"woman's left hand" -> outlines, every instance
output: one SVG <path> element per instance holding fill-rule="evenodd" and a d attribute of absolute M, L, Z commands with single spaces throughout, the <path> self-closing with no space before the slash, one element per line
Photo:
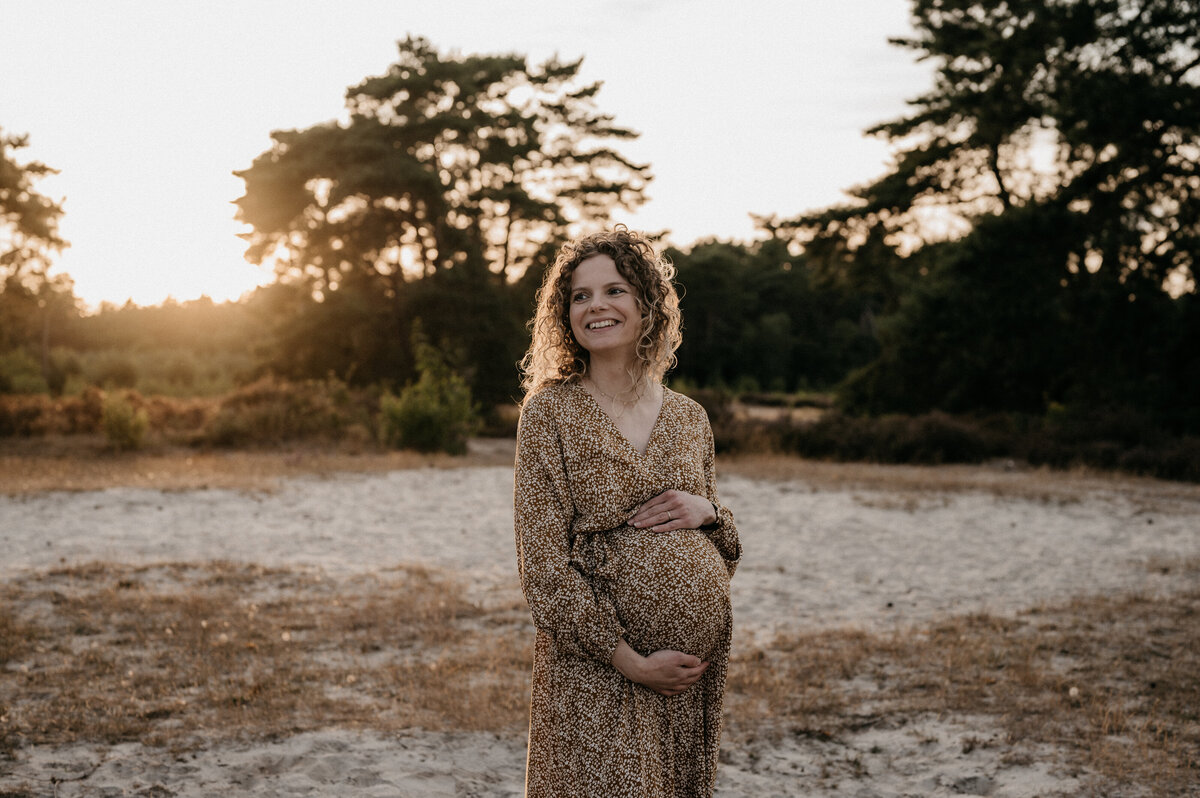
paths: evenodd
<path fill-rule="evenodd" d="M 666 532 L 681 529 L 694 529 L 714 523 L 717 519 L 714 506 L 708 499 L 683 491 L 671 489 L 663 492 L 641 504 L 627 522 L 631 526 L 638 528 L 647 528 L 655 532 Z"/>

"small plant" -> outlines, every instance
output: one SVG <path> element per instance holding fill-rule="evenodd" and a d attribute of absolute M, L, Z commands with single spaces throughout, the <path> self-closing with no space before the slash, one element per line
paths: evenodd
<path fill-rule="evenodd" d="M 107 439 L 114 449 L 119 451 L 140 449 L 144 443 L 149 424 L 148 414 L 144 408 L 137 408 L 124 396 L 113 395 L 106 398 L 103 405 L 102 428 Z"/>
<path fill-rule="evenodd" d="M 442 451 L 452 454 L 466 454 L 468 437 L 478 428 L 478 417 L 467 383 L 451 370 L 438 350 L 423 339 L 418 328 L 414 333 L 414 347 L 416 351 L 419 375 L 417 382 L 407 385 L 399 396 L 385 395 L 380 400 L 380 437 L 387 446 L 429 452 Z"/>

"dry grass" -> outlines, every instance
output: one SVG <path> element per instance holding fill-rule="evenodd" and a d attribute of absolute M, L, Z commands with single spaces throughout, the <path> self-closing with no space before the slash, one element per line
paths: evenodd
<path fill-rule="evenodd" d="M 424 467 L 511 466 L 515 451 L 515 440 L 502 438 L 472 439 L 466 456 L 378 450 L 348 442 L 345 446 L 315 445 L 263 450 L 213 451 L 166 447 L 133 453 L 113 453 L 101 437 L 76 435 L 33 439 L 0 439 L 0 494 L 14 495 L 55 490 L 97 490 L 116 486 L 177 490 L 215 488 L 270 491 L 283 479 L 296 476 L 375 472 Z M 719 458 L 720 471 L 748 478 L 804 482 L 815 487 L 839 489 L 875 489 L 910 492 L 979 492 L 1045 501 L 1071 501 L 1095 493 L 1122 494 L 1156 500 L 1200 502 L 1200 485 L 1159 480 L 1085 469 L 1067 471 L 1022 467 L 1002 461 L 980 465 L 914 466 L 814 461 L 787 454 L 729 454 Z"/>
<path fill-rule="evenodd" d="M 335 582 L 317 573 L 212 563 L 136 567 L 99 564 L 29 575 L 4 585 L 0 625 L 0 750 L 81 741 L 108 744 L 131 740 L 182 749 L 231 738 L 259 739 L 330 727 L 464 729 L 519 733 L 527 717 L 531 628 L 523 606 L 485 610 L 462 600 L 459 587 L 436 572 L 409 568 Z M 736 653 L 730 668 L 727 732 L 737 745 L 789 735 L 833 741 L 867 727 L 897 728 L 918 717 L 989 717 L 1006 729 L 1015 759 L 1028 744 L 1045 743 L 1068 758 L 1064 765 L 1096 773 L 1097 790 L 1145 788 L 1162 795 L 1182 794 L 1200 783 L 1200 590 L 1169 597 L 1117 596 L 1090 598 L 1028 611 L 1013 619 L 973 614 L 886 636 L 845 629 L 783 636 L 764 648 Z M 1177 566 L 1200 572 L 1197 562 Z"/>
<path fill-rule="evenodd" d="M 529 646 L 514 643 L 513 624 L 525 624 L 522 613 L 485 613 L 461 599 L 457 587 L 422 569 L 407 569 L 336 583 L 316 574 L 216 563 L 196 566 L 175 564 L 139 567 L 100 564 L 54 571 L 8 583 L 3 590 L 9 617 L 0 616 L 0 650 L 7 661 L 0 679 L 0 751 L 31 744 L 91 741 L 110 743 L 133 740 L 174 747 L 233 737 L 269 737 L 328 727 L 499 729 L 520 725 L 526 713 Z"/>
<path fill-rule="evenodd" d="M 67 436 L 32 439 L 0 439 L 0 494 L 15 495 L 45 491 L 97 490 L 117 486 L 177 490 L 218 488 L 248 490 L 274 490 L 282 478 L 348 472 L 382 472 L 408 468 L 512 465 L 516 442 L 502 439 L 479 439 L 471 441 L 468 454 L 462 457 L 357 447 L 299 446 L 282 449 L 227 451 L 208 451 L 169 447 L 134 453 L 111 453 L 102 438 L 95 436 Z"/>
<path fill-rule="evenodd" d="M 1014 618 L 972 615 L 951 618 L 931 626 L 885 636 L 839 631 L 781 637 L 769 648 L 736 656 L 731 664 L 729 695 L 730 733 L 741 737 L 785 734 L 830 739 L 876 724 L 892 728 L 912 716 L 993 716 L 1007 732 L 1009 743 L 1044 743 L 1066 753 L 1070 764 L 1098 774 L 1102 784 L 1151 788 L 1156 795 L 1180 795 L 1200 785 L 1200 595 L 1200 591 L 1165 598 L 1134 596 L 1082 598 L 1062 606 L 1037 608 Z"/>
<path fill-rule="evenodd" d="M 1182 483 L 1083 468 L 1066 471 L 1043 467 L 1033 468 L 1008 461 L 999 461 L 978 465 L 947 465 L 929 466 L 817 461 L 786 454 L 729 454 L 719 458 L 718 467 L 722 473 L 736 474 L 747 478 L 786 481 L 801 481 L 816 487 L 839 489 L 853 488 L 919 492 L 984 492 L 1000 496 L 1049 501 L 1075 500 L 1087 495 L 1099 493 L 1135 495 L 1167 500 L 1200 501 L 1200 484 Z"/>

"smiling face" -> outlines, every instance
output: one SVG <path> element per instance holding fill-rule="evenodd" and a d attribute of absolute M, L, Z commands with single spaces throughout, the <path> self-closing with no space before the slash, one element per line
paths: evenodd
<path fill-rule="evenodd" d="M 607 255 L 596 254 L 579 263 L 572 274 L 569 301 L 570 326 L 576 341 L 593 356 L 600 354 L 616 354 L 628 357 L 636 356 L 636 345 L 642 332 L 642 315 L 639 301 L 634 288 L 620 273 L 613 259 Z"/>

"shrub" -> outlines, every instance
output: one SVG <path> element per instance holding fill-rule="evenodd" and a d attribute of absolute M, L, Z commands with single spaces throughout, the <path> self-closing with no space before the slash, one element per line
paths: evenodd
<path fill-rule="evenodd" d="M 196 377 L 196 369 L 193 360 L 178 356 L 170 361 L 166 368 L 166 378 L 171 383 L 186 388 L 190 388 L 194 385 Z"/>
<path fill-rule="evenodd" d="M 0 393 L 25 394 L 47 393 L 48 387 L 38 360 L 24 350 L 18 349 L 0 354 Z"/>
<path fill-rule="evenodd" d="M 61 399 L 58 403 L 64 433 L 95 433 L 102 428 L 104 413 L 105 393 L 94 386 L 89 386 L 78 396 Z"/>
<path fill-rule="evenodd" d="M 815 422 L 778 425 L 779 448 L 809 457 L 843 460 L 860 460 L 889 463 L 911 463 L 928 464 L 980 462 L 1002 449 L 996 436 L 977 423 L 936 412 L 916 416 L 852 417 L 836 412 L 827 414 Z"/>
<path fill-rule="evenodd" d="M 216 411 L 217 401 L 207 398 L 182 398 L 155 396 L 146 398 L 144 406 L 149 416 L 152 429 L 185 433 L 195 433 L 201 430 Z"/>
<path fill-rule="evenodd" d="M 416 342 L 419 376 L 417 382 L 406 386 L 398 397 L 386 395 L 380 399 L 380 436 L 384 443 L 390 446 L 427 452 L 442 451 L 454 454 L 465 454 L 467 447 L 467 439 L 478 428 L 478 418 L 467 382 L 451 371 L 438 351 L 418 338 Z"/>
<path fill-rule="evenodd" d="M 266 377 L 232 393 L 222 401 L 218 410 L 205 425 L 198 442 L 224 446 L 276 444 L 295 440 L 338 437 L 353 423 L 367 423 L 371 412 L 360 404 L 361 395 L 350 392 L 344 384 L 334 378 L 291 383 Z"/>
<path fill-rule="evenodd" d="M 103 362 L 96 375 L 96 380 L 99 385 L 109 388 L 132 388 L 136 386 L 138 381 L 138 370 L 136 365 L 129 359 L 125 357 L 112 357 Z"/>
<path fill-rule="evenodd" d="M 144 443 L 149 424 L 148 414 L 144 408 L 136 408 L 126 396 L 113 395 L 106 398 L 103 405 L 102 428 L 109 443 L 118 451 L 139 449 Z"/>
<path fill-rule="evenodd" d="M 937 411 L 916 417 L 896 419 L 885 435 L 887 446 L 881 453 L 881 459 L 890 462 L 930 464 L 953 463 L 979 463 L 987 457 L 991 448 L 978 428 L 963 420 L 956 419 Z"/>
<path fill-rule="evenodd" d="M 0 437 L 27 437 L 45 434 L 48 430 L 46 426 L 48 417 L 53 416 L 49 409 L 53 406 L 47 396 L 41 395 L 0 395 Z"/>
<path fill-rule="evenodd" d="M 1137 447 L 1121 454 L 1116 465 L 1122 470 L 1163 479 L 1200 482 L 1200 438 L 1186 437 L 1154 449 L 1143 447 Z"/>

